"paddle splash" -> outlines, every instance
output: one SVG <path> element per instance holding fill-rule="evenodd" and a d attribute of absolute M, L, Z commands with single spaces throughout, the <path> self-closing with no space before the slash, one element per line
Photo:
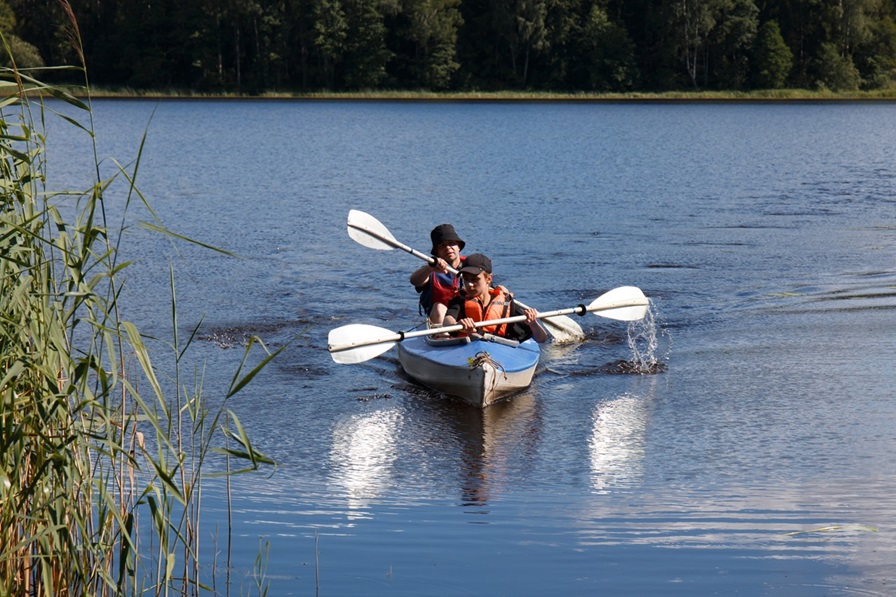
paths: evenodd
<path fill-rule="evenodd" d="M 658 327 L 653 309 L 653 304 L 651 303 L 642 319 L 629 322 L 627 329 L 627 343 L 632 354 L 631 360 L 620 360 L 609 363 L 602 369 L 605 373 L 622 374 L 636 374 L 647 375 L 665 372 L 667 368 L 664 358 L 658 355 L 659 345 Z"/>

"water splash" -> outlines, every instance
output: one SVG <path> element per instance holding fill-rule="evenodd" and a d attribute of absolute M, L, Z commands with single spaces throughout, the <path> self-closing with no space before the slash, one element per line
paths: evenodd
<path fill-rule="evenodd" d="M 632 353 L 632 358 L 627 361 L 618 361 L 612 365 L 614 370 L 619 373 L 653 374 L 662 372 L 666 370 L 666 365 L 658 355 L 659 347 L 659 336 L 665 332 L 660 331 L 656 321 L 654 307 L 652 300 L 644 318 L 637 321 L 630 322 L 627 329 L 627 343 Z"/>

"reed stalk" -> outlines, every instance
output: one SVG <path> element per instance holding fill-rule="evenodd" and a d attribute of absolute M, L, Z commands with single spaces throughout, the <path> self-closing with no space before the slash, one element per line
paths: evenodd
<path fill-rule="evenodd" d="M 14 65 L 0 70 L 0 595 L 76 595 L 197 594 L 201 593 L 199 528 L 204 465 L 216 450 L 244 462 L 235 473 L 253 470 L 271 461 L 254 449 L 241 424 L 227 405 L 279 351 L 272 353 L 256 338 L 252 339 L 220 407 L 212 411 L 204 404 L 200 374 L 185 373 L 185 356 L 197 330 L 184 339 L 179 336 L 174 271 L 170 275 L 173 338 L 162 355 L 170 360 L 171 379 L 160 382 L 152 355 L 136 325 L 121 318 L 121 276 L 127 265 L 118 261 L 124 221 L 116 228 L 107 221 L 107 194 L 123 187 L 124 205 L 138 200 L 150 207 L 136 185 L 140 156 L 128 170 L 121 166 L 111 179 L 101 179 L 86 67 L 68 68 L 83 75 L 85 83 L 78 96 L 40 81 L 38 72 L 19 71 Z M 93 141 L 92 187 L 51 193 L 47 184 L 46 123 L 54 117 L 85 131 Z M 71 16 L 70 36 L 80 54 L 80 35 L 66 0 L 60 0 Z M 60 101 L 80 116 L 71 117 L 53 110 Z M 254 368 L 247 364 L 260 346 L 265 354 Z M 181 238 L 154 221 L 150 228 Z M 223 448 L 215 447 L 224 438 L 229 443 Z"/>

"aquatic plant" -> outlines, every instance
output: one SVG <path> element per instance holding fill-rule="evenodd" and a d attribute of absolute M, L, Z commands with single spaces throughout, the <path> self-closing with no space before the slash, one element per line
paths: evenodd
<path fill-rule="evenodd" d="M 227 401 L 245 387 L 274 356 L 256 337 L 251 340 L 223 401 L 210 410 L 202 399 L 201 380 L 183 374 L 185 356 L 197 330 L 184 339 L 179 336 L 174 271 L 170 273 L 173 337 L 166 352 L 169 380 L 161 380 L 146 340 L 135 324 L 122 318 L 122 273 L 129 265 L 119 259 L 124 224 L 110 225 L 105 208 L 113 189 L 125 189 L 115 199 L 126 206 L 137 200 L 152 211 L 136 184 L 140 157 L 128 168 L 119 166 L 111 178 L 101 179 L 86 66 L 65 68 L 85 78 L 79 97 L 39 80 L 40 71 L 17 68 L 0 68 L 0 595 L 106 595 L 156 593 L 198 594 L 201 590 L 199 525 L 203 467 L 213 453 L 219 452 L 243 462 L 236 472 L 253 470 L 271 461 L 254 449 L 238 418 L 227 407 Z M 87 134 L 93 143 L 91 186 L 83 190 L 49 191 L 47 181 L 46 123 L 57 118 Z M 80 37 L 73 17 L 69 33 L 80 54 Z M 155 222 L 148 227 L 186 241 Z"/>

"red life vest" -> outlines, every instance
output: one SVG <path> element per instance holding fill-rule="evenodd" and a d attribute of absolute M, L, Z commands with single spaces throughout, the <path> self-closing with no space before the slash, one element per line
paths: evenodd
<path fill-rule="evenodd" d="M 421 314 L 429 315 L 434 304 L 442 304 L 447 305 L 454 297 L 458 296 L 460 289 L 460 285 L 458 277 L 450 273 L 434 272 L 430 274 L 429 282 L 420 290 L 421 294 L 419 302 Z M 461 256 L 461 268 L 467 256 Z"/>
<path fill-rule="evenodd" d="M 451 274 L 444 274 L 440 272 L 434 272 L 430 277 L 431 296 L 430 305 L 439 304 L 443 304 L 447 305 L 458 293 L 459 287 L 459 282 L 458 277 Z"/>
<path fill-rule="evenodd" d="M 512 295 L 504 287 L 500 286 L 489 290 L 490 298 L 487 305 L 483 305 L 478 298 L 468 299 L 464 302 L 464 311 L 459 318 L 469 317 L 475 322 L 505 318 L 509 316 L 512 299 Z M 505 324 L 478 327 L 477 330 L 501 336 L 505 335 L 507 331 L 507 324 Z M 465 333 L 460 331 L 460 335 L 468 335 Z"/>

